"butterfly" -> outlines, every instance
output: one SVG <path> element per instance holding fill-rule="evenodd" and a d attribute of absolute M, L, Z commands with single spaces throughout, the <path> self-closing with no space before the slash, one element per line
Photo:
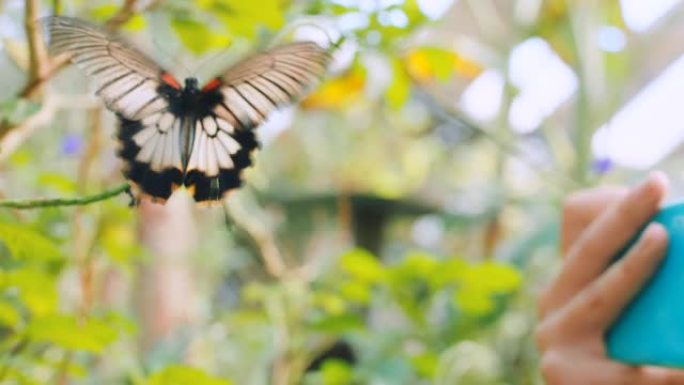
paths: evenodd
<path fill-rule="evenodd" d="M 121 38 L 83 20 L 53 15 L 45 20 L 49 36 L 49 46 L 52 54 L 69 54 L 72 63 L 89 77 L 98 87 L 96 93 L 117 116 L 119 123 L 117 135 L 119 146 L 118 155 L 124 162 L 123 175 L 131 181 L 137 196 L 147 196 L 158 202 L 164 203 L 178 187 L 185 186 L 197 202 L 222 200 L 226 193 L 241 186 L 243 170 L 252 164 L 251 154 L 259 145 L 254 131 L 276 108 L 293 103 L 304 95 L 325 72 L 331 57 L 330 52 L 313 42 L 297 42 L 279 46 L 243 59 L 201 87 L 195 77 L 186 78 L 183 85 L 147 56 Z"/>

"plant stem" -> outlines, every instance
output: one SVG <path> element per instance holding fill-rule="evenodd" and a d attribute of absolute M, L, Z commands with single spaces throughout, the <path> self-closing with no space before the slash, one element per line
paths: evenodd
<path fill-rule="evenodd" d="M 0 207 L 19 209 L 32 209 L 48 207 L 71 206 L 81 206 L 109 199 L 126 192 L 130 186 L 126 183 L 97 194 L 72 198 L 51 198 L 4 200 L 0 200 Z"/>

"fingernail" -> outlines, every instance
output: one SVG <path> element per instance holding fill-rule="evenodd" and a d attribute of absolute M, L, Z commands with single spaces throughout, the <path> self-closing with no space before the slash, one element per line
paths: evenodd
<path fill-rule="evenodd" d="M 668 240 L 668 234 L 666 228 L 662 224 L 658 223 L 650 223 L 644 231 L 641 238 L 646 246 L 650 248 L 655 247 L 660 247 L 666 245 Z"/>
<path fill-rule="evenodd" d="M 634 189 L 634 194 L 639 196 L 641 198 L 648 198 L 653 197 L 659 199 L 664 196 L 668 188 L 669 180 L 666 174 L 661 171 L 652 171 L 645 180 Z"/>

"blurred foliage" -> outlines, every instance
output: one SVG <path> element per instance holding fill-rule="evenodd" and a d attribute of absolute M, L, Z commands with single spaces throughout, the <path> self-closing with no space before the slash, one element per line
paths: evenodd
<path fill-rule="evenodd" d="M 303 36 L 340 43 L 329 75 L 294 111 L 286 109 L 278 119 L 259 130 L 265 148 L 255 156 L 255 166 L 245 174 L 246 186 L 229 197 L 226 208 L 192 209 L 184 192 L 177 192 L 162 215 L 153 208 L 130 209 L 124 197 L 75 208 L 54 207 L 30 211 L 0 210 L 0 384 L 262 385 L 451 384 L 478 385 L 541 385 L 536 354 L 530 337 L 535 317 L 535 296 L 555 268 L 559 200 L 570 190 L 592 184 L 630 179 L 634 172 L 592 168 L 591 135 L 640 85 L 649 69 L 639 65 L 648 39 L 628 36 L 642 51 L 603 52 L 581 34 L 607 24 L 625 29 L 619 2 L 445 0 L 450 11 L 435 16 L 426 10 L 427 0 L 244 0 L 56 1 L 0 1 L 0 22 L 5 30 L 0 47 L 0 195 L 4 197 L 81 196 L 122 182 L 113 141 L 114 119 L 94 98 L 83 76 L 69 67 L 34 94 L 21 90 L 31 84 L 32 53 L 23 36 L 25 4 L 38 5 L 40 15 L 54 11 L 117 27 L 176 74 L 188 75 L 189 66 L 205 79 L 246 52 Z M 512 131 L 507 116 L 520 89 L 508 78 L 511 50 L 529 37 L 541 37 L 578 77 L 578 92 L 532 134 Z M 487 70 L 502 76 L 504 84 L 497 116 L 482 122 L 467 117 L 459 100 L 464 89 Z M 4 147 L 21 136 L 21 145 Z M 169 227 L 176 233 L 154 232 Z"/>

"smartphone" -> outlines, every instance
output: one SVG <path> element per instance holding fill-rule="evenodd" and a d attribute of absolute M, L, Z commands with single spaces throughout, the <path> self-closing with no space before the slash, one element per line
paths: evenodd
<path fill-rule="evenodd" d="M 629 364 L 643 365 L 644 364 L 680 368 L 684 368 L 684 201 L 665 205 L 651 221 L 659 222 L 666 228 L 669 235 L 669 244 L 666 256 L 661 265 L 649 281 L 626 308 L 609 330 L 606 336 L 607 353 L 612 359 Z"/>

